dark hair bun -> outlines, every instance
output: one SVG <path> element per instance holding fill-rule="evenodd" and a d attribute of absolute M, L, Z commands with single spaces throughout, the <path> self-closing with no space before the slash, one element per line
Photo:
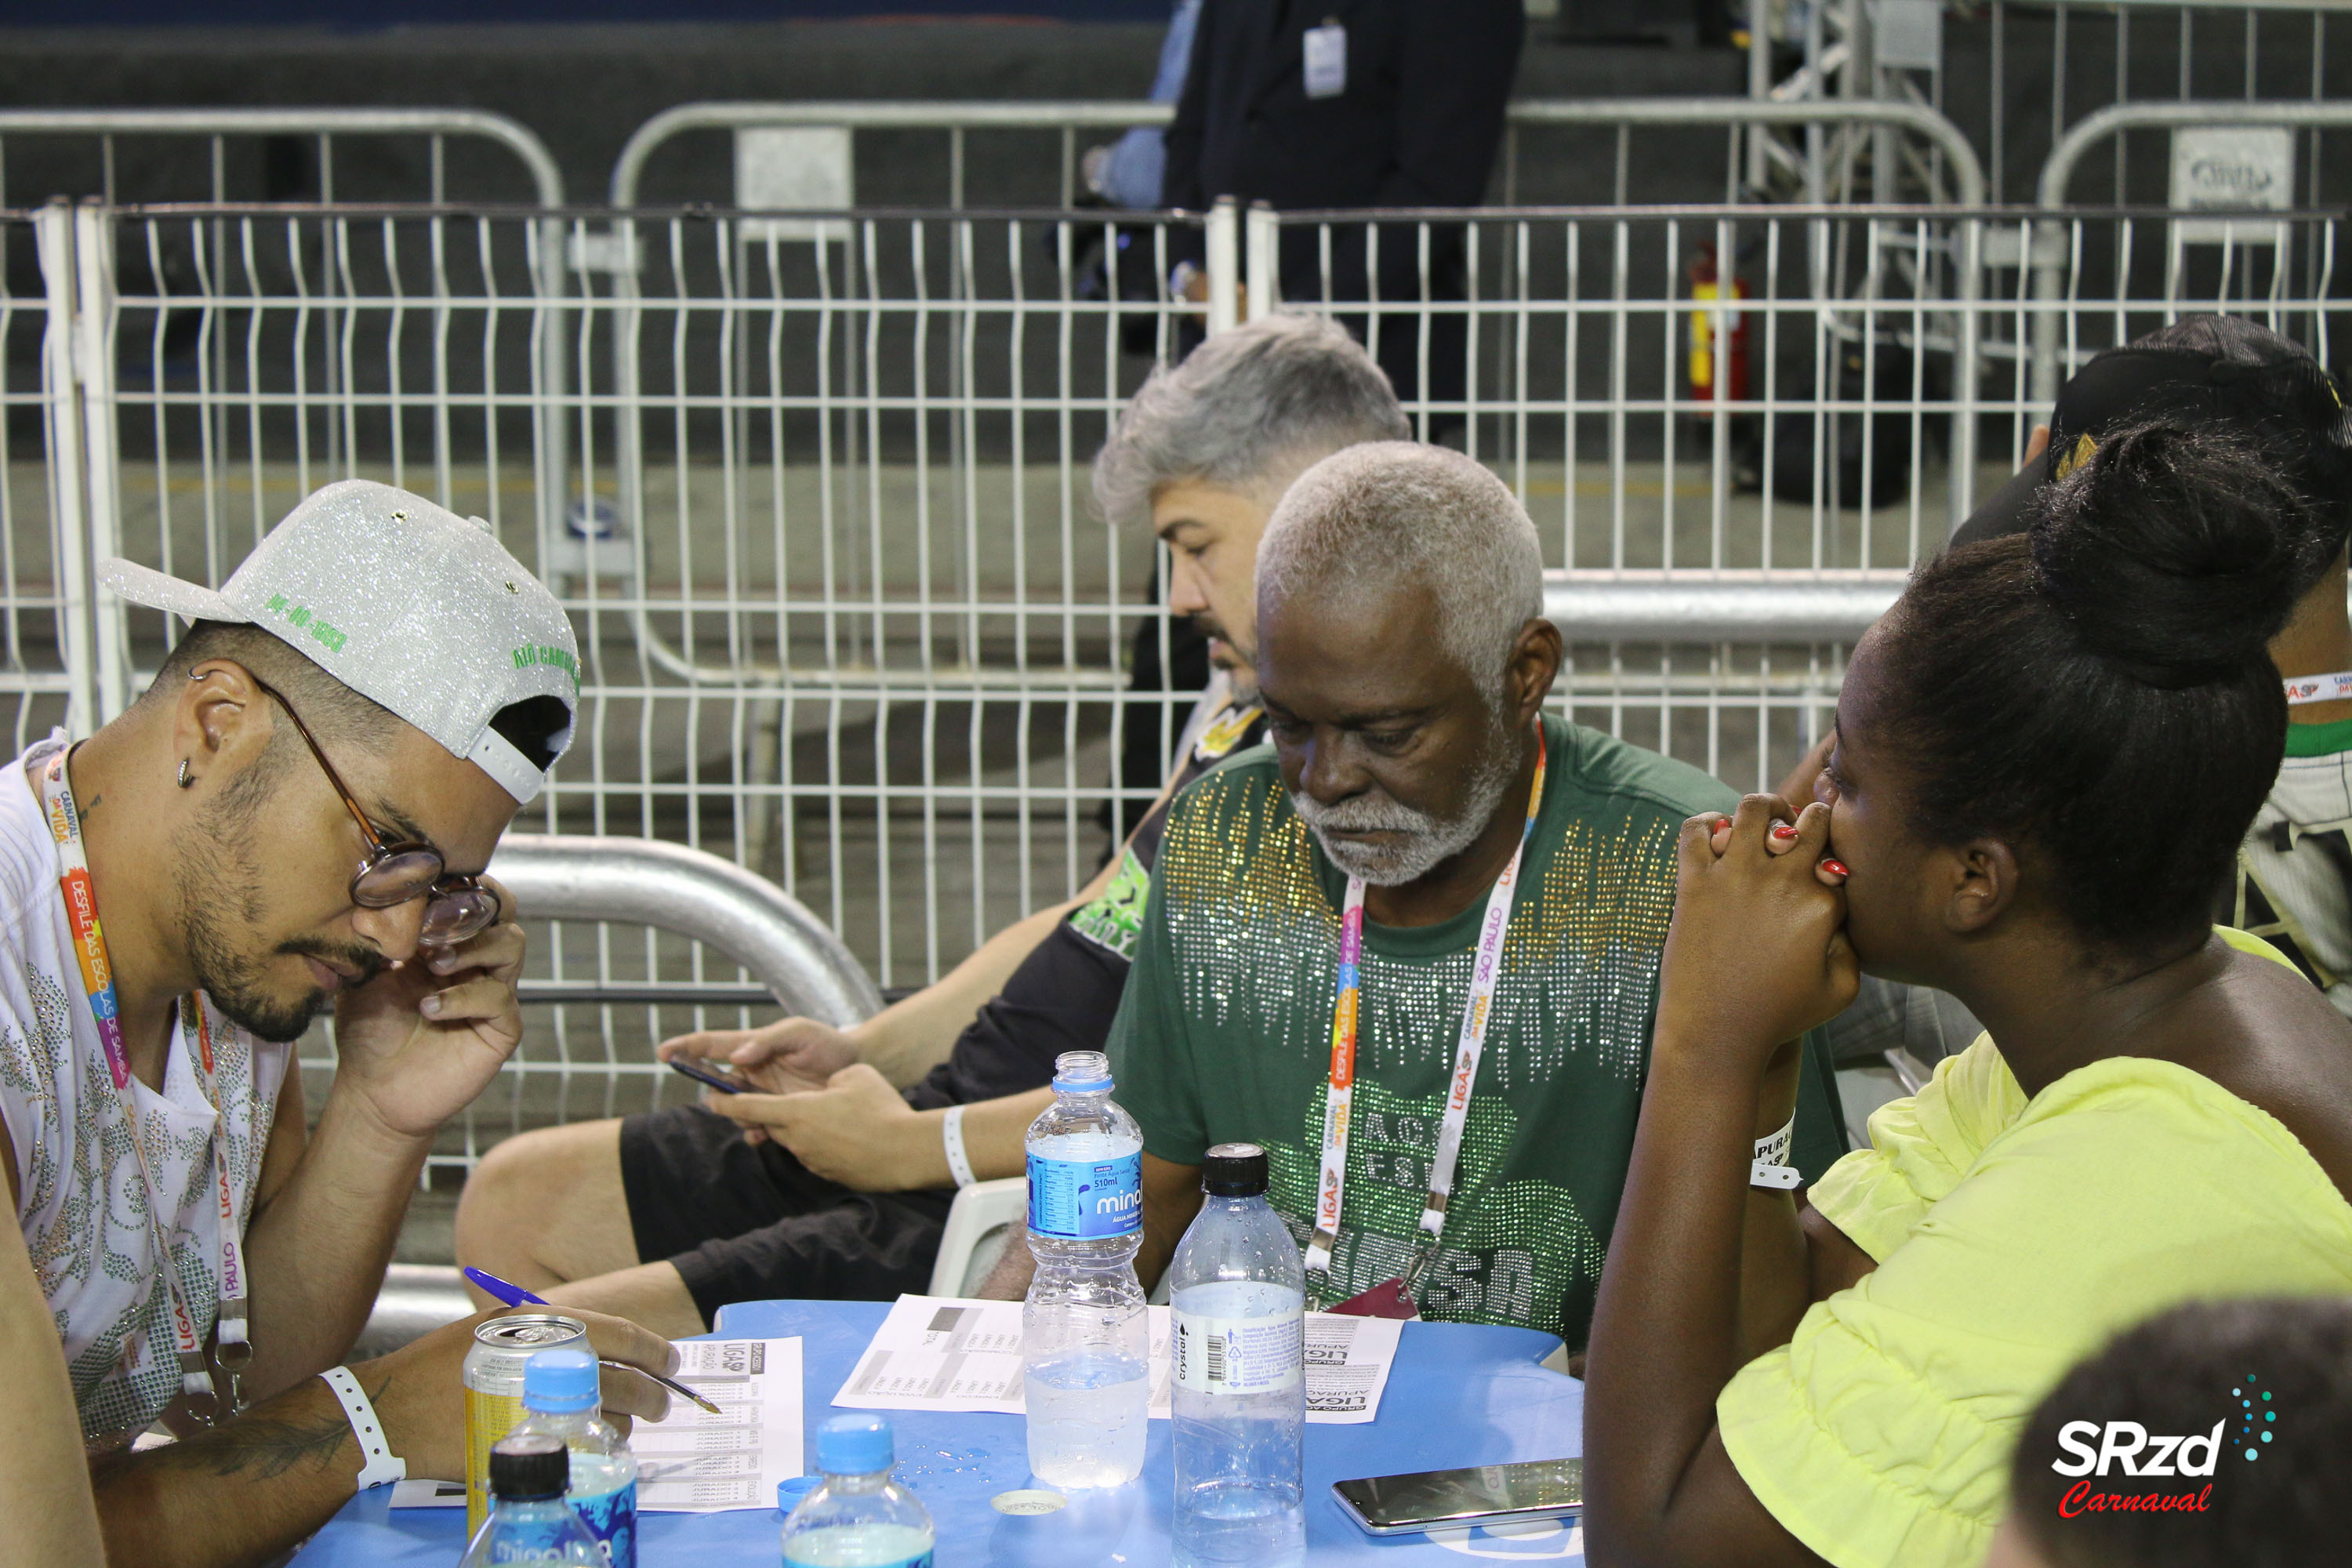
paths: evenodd
<path fill-rule="evenodd" d="M 2113 434 L 2042 495 L 2029 533 L 2038 588 L 2071 623 L 2087 647 L 2146 684 L 2175 689 L 2230 679 L 2267 656 L 2267 645 L 2290 617 L 2302 589 L 2338 542 L 2319 511 L 2257 438 L 2228 432 L 2155 426 Z"/>

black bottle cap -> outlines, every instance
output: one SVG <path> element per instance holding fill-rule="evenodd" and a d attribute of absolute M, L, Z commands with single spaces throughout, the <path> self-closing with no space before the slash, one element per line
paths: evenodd
<path fill-rule="evenodd" d="M 495 1498 L 520 1501 L 561 1498 L 569 1489 L 569 1453 L 562 1438 L 547 1434 L 523 1434 L 499 1439 L 492 1445 L 489 1460 L 489 1488 Z"/>
<path fill-rule="evenodd" d="M 1264 1148 L 1254 1143 L 1237 1142 L 1214 1145 L 1207 1151 L 1202 1168 L 1202 1188 L 1209 1195 L 1240 1197 L 1263 1195 L 1268 1189 L 1268 1161 Z"/>

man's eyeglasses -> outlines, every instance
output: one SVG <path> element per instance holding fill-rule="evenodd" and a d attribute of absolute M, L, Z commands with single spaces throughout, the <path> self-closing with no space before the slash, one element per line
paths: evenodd
<path fill-rule="evenodd" d="M 352 903 L 370 909 L 392 909 L 421 898 L 429 898 L 418 939 L 421 945 L 444 946 L 461 942 L 488 928 L 499 918 L 503 905 L 497 892 L 473 875 L 446 875 L 446 860 L 433 845 L 415 840 L 387 841 L 369 819 L 295 710 L 281 694 L 257 680 L 254 684 L 280 705 L 358 825 L 370 849 L 353 874 L 349 889 Z"/>

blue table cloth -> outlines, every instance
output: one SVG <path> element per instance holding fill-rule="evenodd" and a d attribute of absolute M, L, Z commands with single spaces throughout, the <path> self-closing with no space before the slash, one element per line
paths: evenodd
<path fill-rule="evenodd" d="M 1305 1448 L 1308 1559 L 1318 1568 L 1407 1568 L 1475 1560 L 1580 1563 L 1580 1535 L 1573 1525 L 1537 1524 L 1502 1535 L 1476 1530 L 1375 1538 L 1363 1533 L 1330 1496 L 1331 1483 L 1346 1479 L 1580 1454 L 1582 1385 L 1537 1364 L 1559 1344 L 1552 1336 L 1519 1329 L 1407 1322 L 1377 1420 L 1361 1426 L 1308 1425 Z M 1152 1421 L 1142 1478 L 1118 1489 L 1071 1492 L 1068 1507 L 1047 1516 L 1005 1516 L 991 1506 L 996 1494 L 1034 1485 L 1027 1471 L 1024 1418 L 1004 1415 L 888 1412 L 897 1437 L 898 1478 L 922 1499 L 938 1526 L 937 1568 L 1153 1568 L 1169 1561 L 1172 1481 L 1169 1421 Z M 722 1310 L 719 1336 L 803 1339 L 803 1412 L 812 1458 L 814 1429 L 888 1310 L 883 1302 L 759 1301 Z M 399 1564 L 450 1568 L 463 1552 L 465 1512 L 455 1509 L 389 1510 L 390 1488 L 356 1497 L 298 1555 L 302 1568 Z M 781 1563 L 779 1512 L 764 1510 L 699 1515 L 653 1512 L 641 1517 L 641 1568 Z"/>

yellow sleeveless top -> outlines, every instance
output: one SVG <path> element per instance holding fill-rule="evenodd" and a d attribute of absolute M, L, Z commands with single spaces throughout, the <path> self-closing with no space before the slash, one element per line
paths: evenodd
<path fill-rule="evenodd" d="M 2297 1140 L 2273 1117 L 2188 1068 L 2151 1058 L 2109 1058 L 2066 1075 L 2029 1101 L 1985 1035 L 1943 1063 L 1918 1096 L 1886 1105 L 1870 1119 L 1871 1147 L 1847 1154 L 1811 1191 L 1811 1203 L 1879 1264 L 1870 1276 L 1810 1308 L 1790 1343 L 1746 1365 L 1717 1397 L 1717 1422 L 1730 1458 L 1760 1501 L 1801 1542 L 1838 1568 L 1979 1564 L 2005 1506 L 2009 1454 L 2037 1402 L 2077 1362 L 2126 1327 L 2193 1298 L 2352 1292 L 2352 1207 Z M 2222 929 L 2232 946 L 2286 962 L 2261 940 Z"/>

